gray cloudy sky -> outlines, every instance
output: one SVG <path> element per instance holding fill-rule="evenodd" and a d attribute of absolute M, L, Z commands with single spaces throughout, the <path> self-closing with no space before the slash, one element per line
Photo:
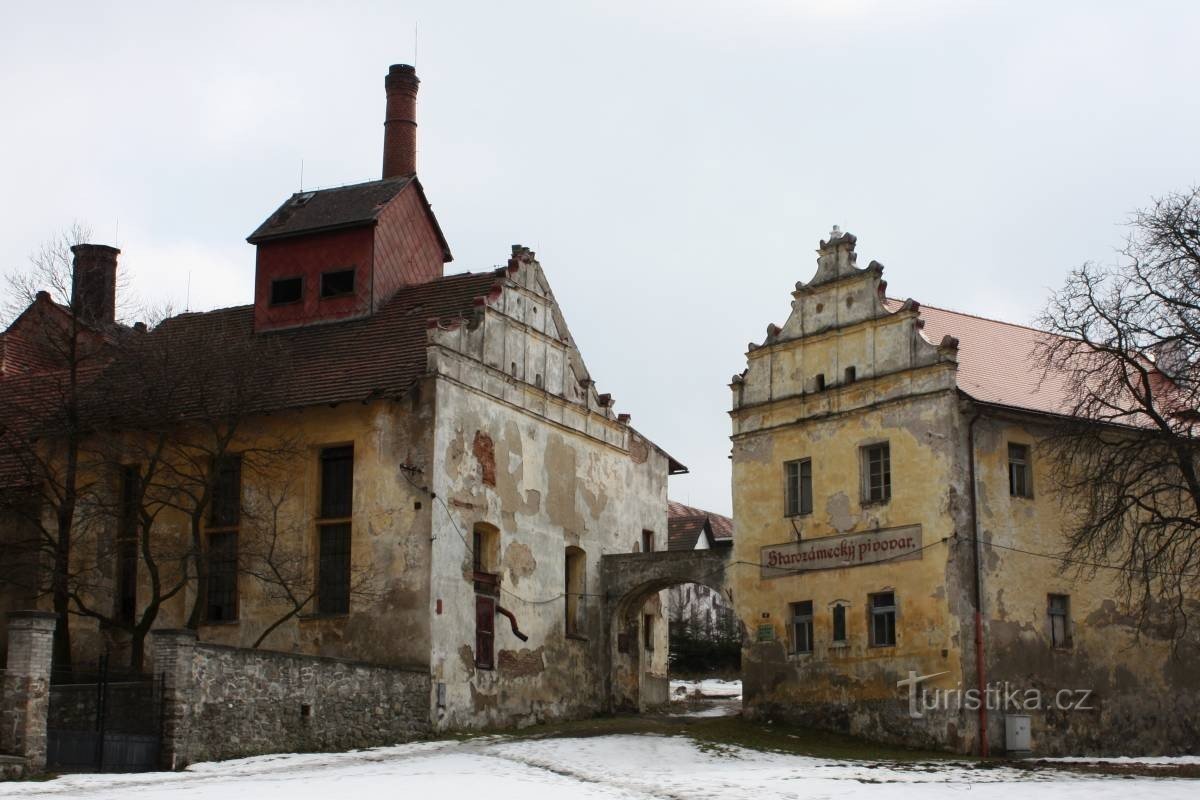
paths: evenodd
<path fill-rule="evenodd" d="M 892 295 L 1027 323 L 1069 268 L 1085 260 L 1111 260 L 1126 214 L 1152 197 L 1200 181 L 1195 47 L 1200 37 L 1200 3 L 1019 3 L 744 0 L 737 2 L 293 2 L 281 3 L 20 3 L 6 8 L 0 30 L 1 194 L 0 268 L 21 269 L 38 242 L 77 219 L 93 226 L 96 240 L 122 247 L 122 266 L 145 301 L 183 306 L 205 309 L 251 301 L 254 253 L 244 237 L 299 185 L 301 159 L 306 189 L 375 179 L 381 159 L 384 75 L 389 64 L 413 60 L 413 25 L 419 25 L 419 172 L 456 256 L 451 273 L 502 265 L 513 242 L 536 249 L 600 390 L 610 392 L 639 428 L 691 468 L 692 475 L 672 479 L 672 496 L 720 511 L 729 511 L 728 378 L 743 368 L 745 346 L 787 315 L 793 283 L 812 276 L 817 241 L 836 223 L 858 235 L 861 262 L 882 261 Z"/>

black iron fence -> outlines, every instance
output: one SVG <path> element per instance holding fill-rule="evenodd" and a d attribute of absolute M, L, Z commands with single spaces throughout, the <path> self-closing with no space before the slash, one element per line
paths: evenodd
<path fill-rule="evenodd" d="M 47 753 L 48 769 L 56 771 L 89 771 L 130 772 L 158 769 L 162 727 L 162 680 L 158 677 L 109 669 L 108 657 L 102 657 L 94 667 L 52 672 L 47 730 Z"/>

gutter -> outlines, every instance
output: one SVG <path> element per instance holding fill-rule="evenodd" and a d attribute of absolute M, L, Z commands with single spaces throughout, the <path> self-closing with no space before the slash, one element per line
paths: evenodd
<path fill-rule="evenodd" d="M 979 708 L 978 719 L 979 755 L 983 758 L 989 757 L 988 723 L 986 685 L 986 673 L 983 630 L 981 612 L 982 579 L 980 550 L 981 544 L 978 517 L 975 447 L 975 425 L 983 413 L 978 406 L 968 426 L 968 457 L 972 529 L 974 624 L 974 633 L 976 668 L 976 684 L 980 697 L 984 699 Z"/>

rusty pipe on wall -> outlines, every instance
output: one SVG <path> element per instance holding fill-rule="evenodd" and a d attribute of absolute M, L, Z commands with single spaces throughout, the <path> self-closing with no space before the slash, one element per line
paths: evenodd
<path fill-rule="evenodd" d="M 979 741 L 979 756 L 985 758 L 989 756 L 988 721 L 986 685 L 986 672 L 982 615 L 982 561 L 980 553 L 980 528 L 978 520 L 978 510 L 976 476 L 975 439 L 975 426 L 981 415 L 981 411 L 977 409 L 968 426 L 968 457 L 972 529 L 974 624 L 974 633 L 976 672 L 976 681 L 981 700 L 978 713 Z"/>

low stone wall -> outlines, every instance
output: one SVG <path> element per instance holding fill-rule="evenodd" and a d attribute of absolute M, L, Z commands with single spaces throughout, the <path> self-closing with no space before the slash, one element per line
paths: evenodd
<path fill-rule="evenodd" d="M 427 670 L 388 667 L 336 659 L 198 643 L 187 631 L 162 631 L 155 634 L 155 667 L 164 675 L 164 766 L 175 770 L 194 762 L 280 752 L 331 751 L 392 744 L 425 736 L 430 730 L 430 677 Z"/>

